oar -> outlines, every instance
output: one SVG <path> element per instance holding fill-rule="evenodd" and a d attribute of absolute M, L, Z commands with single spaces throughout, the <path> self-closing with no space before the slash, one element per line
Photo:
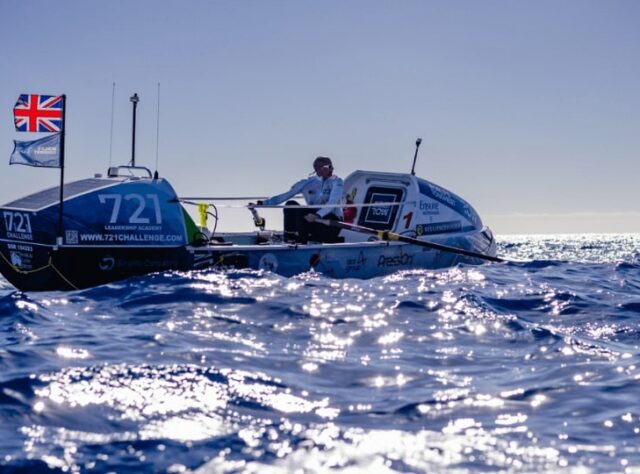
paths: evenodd
<path fill-rule="evenodd" d="M 314 221 L 329 226 L 336 227 L 361 233 L 375 235 L 383 240 L 390 241 L 399 241 L 418 246 L 467 256 L 494 262 L 506 262 L 501 258 L 474 252 L 458 248 L 435 243 L 405 236 L 389 231 L 381 231 L 370 228 L 338 221 L 325 219 L 317 219 Z"/>

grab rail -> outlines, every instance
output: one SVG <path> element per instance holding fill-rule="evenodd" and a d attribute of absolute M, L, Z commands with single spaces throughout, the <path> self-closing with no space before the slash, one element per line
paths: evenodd
<path fill-rule="evenodd" d="M 115 177 L 120 177 L 135 176 L 131 171 L 128 175 L 124 174 L 120 174 L 120 169 L 132 170 L 136 170 L 145 171 L 148 175 L 149 179 L 153 177 L 152 173 L 149 168 L 142 166 L 135 166 L 121 165 L 119 166 L 109 167 L 107 173 L 108 177 L 112 178 Z"/>

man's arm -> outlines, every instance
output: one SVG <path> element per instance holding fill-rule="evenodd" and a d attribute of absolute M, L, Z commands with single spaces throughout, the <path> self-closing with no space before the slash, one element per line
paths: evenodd
<path fill-rule="evenodd" d="M 301 193 L 303 189 L 307 186 L 310 180 L 311 179 L 307 178 L 299 181 L 292 186 L 290 190 L 286 192 L 272 197 L 263 201 L 262 204 L 265 205 L 277 205 L 289 199 L 297 194 Z"/>

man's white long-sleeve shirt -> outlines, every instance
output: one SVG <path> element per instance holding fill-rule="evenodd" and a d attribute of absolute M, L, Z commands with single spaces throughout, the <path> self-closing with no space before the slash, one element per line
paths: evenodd
<path fill-rule="evenodd" d="M 275 205 L 280 204 L 285 201 L 298 194 L 303 194 L 308 206 L 321 205 L 316 214 L 321 217 L 324 217 L 331 212 L 342 219 L 343 213 L 341 208 L 343 192 L 343 180 L 337 176 L 333 176 L 323 179 L 316 175 L 299 181 L 293 185 L 289 191 L 272 197 L 263 201 L 263 205 Z"/>

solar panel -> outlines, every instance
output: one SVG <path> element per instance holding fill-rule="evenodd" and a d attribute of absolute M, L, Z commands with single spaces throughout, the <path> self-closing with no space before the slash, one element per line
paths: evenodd
<path fill-rule="evenodd" d="M 34 211 L 59 203 L 59 187 L 54 187 L 30 195 L 9 203 L 1 207 Z M 98 189 L 118 184 L 121 181 L 91 178 L 72 182 L 64 185 L 64 199 L 66 200 L 77 195 Z"/>

